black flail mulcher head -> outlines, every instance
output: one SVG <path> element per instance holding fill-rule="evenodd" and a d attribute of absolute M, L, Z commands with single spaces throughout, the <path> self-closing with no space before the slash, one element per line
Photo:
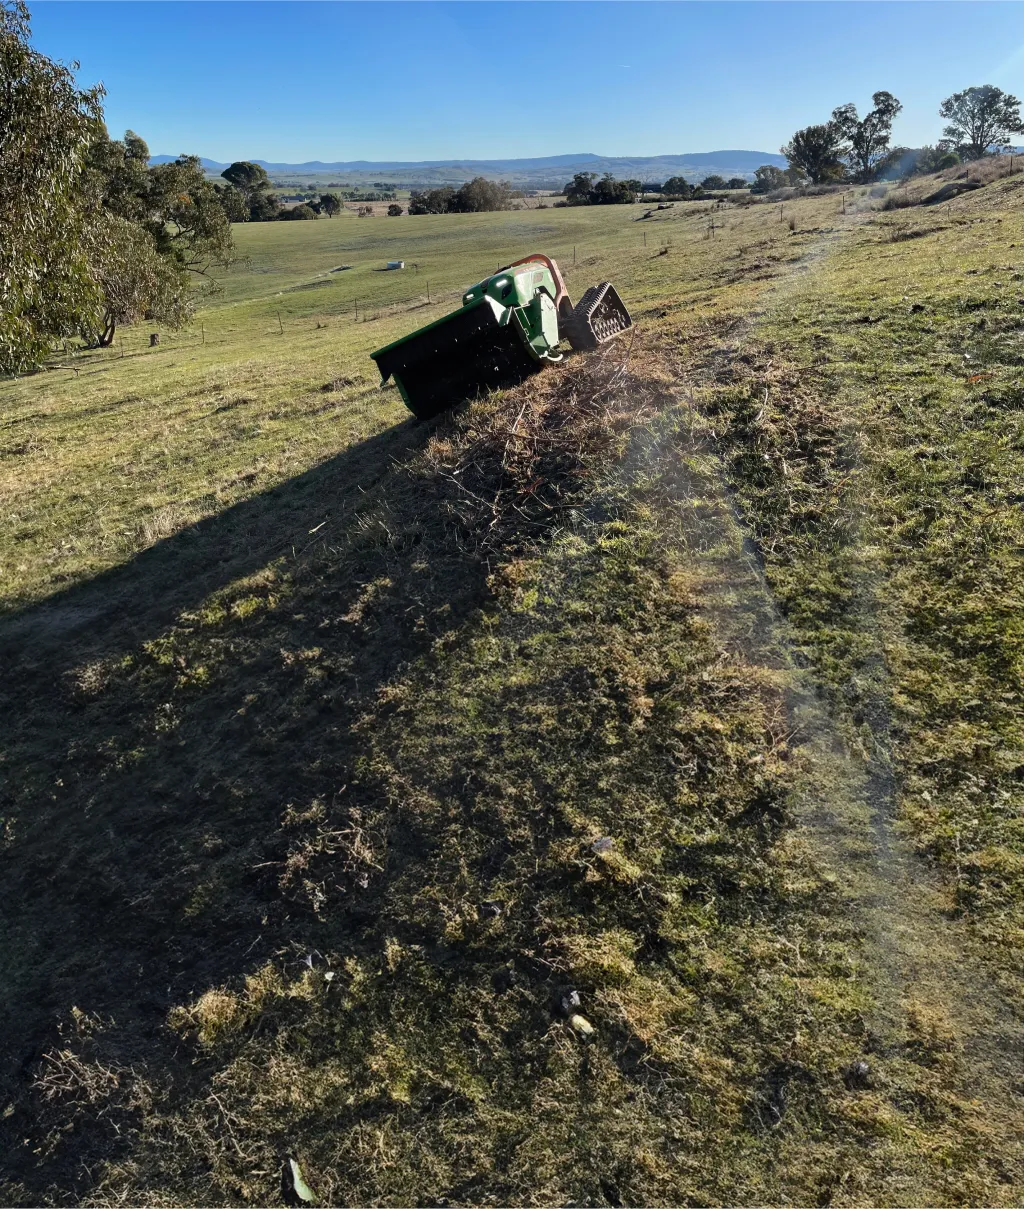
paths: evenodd
<path fill-rule="evenodd" d="M 482 297 L 476 305 L 466 306 L 372 354 L 384 382 L 393 377 L 407 406 L 419 419 L 429 419 L 478 392 L 519 383 L 542 366 L 516 316 Z"/>
<path fill-rule="evenodd" d="M 408 407 L 418 418 L 428 419 L 485 390 L 517 384 L 547 363 L 563 359 L 557 345 L 566 338 L 575 350 L 596 349 L 633 324 L 616 290 L 607 281 L 588 290 L 574 309 L 555 261 L 545 254 L 533 253 L 504 267 L 464 293 L 462 308 L 370 354 L 377 364 L 383 383 L 393 377 Z"/>
<path fill-rule="evenodd" d="M 569 316 L 561 325 L 562 333 L 575 351 L 592 350 L 609 341 L 622 332 L 632 327 L 631 317 L 613 285 L 606 281 L 587 290 Z"/>

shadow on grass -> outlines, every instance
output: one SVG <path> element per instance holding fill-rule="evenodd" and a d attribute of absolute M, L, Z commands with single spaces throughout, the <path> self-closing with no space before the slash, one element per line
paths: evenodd
<path fill-rule="evenodd" d="M 53 646 L 61 650 L 73 639 L 75 655 L 129 646 L 227 582 L 247 574 L 294 549 L 309 546 L 312 527 L 343 518 L 366 492 L 375 488 L 393 469 L 394 463 L 422 446 L 430 428 L 410 420 L 371 438 L 303 474 L 188 527 L 140 552 L 130 561 L 49 597 L 45 602 L 6 616 L 0 614 L 0 656 L 6 665 L 23 653 Z"/>
<path fill-rule="evenodd" d="M 112 1132 L 84 1108 L 74 1142 L 38 1150 L 38 1114 L 47 1108 L 36 1086 L 43 1056 L 73 1024 L 73 1010 L 107 1022 L 116 1044 L 106 1061 L 156 1073 L 183 1089 L 193 1076 L 164 1023 L 169 1007 L 283 953 L 298 961 L 324 939 L 315 914 L 282 892 L 279 884 L 290 841 L 281 816 L 340 793 L 359 751 L 350 728 L 388 680 L 479 601 L 485 568 L 453 543 L 428 495 L 404 469 L 424 444 L 430 428 L 407 421 L 290 481 L 159 542 L 127 564 L 0 623 L 0 860 L 5 891 L 0 917 L 0 1096 L 13 1110 L 0 1119 L 0 1145 L 9 1178 L 38 1204 L 55 1185 L 66 1196 L 88 1184 L 87 1167 L 110 1151 Z"/>

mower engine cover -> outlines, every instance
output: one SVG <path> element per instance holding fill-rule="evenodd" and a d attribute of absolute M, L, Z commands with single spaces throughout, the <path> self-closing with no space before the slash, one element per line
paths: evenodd
<path fill-rule="evenodd" d="M 553 352 L 559 341 L 558 316 L 556 304 L 557 289 L 551 270 L 546 266 L 534 262 L 502 271 L 467 290 L 463 297 L 463 307 L 471 306 L 484 296 L 511 309 L 519 316 L 528 341 L 539 359 L 560 360 L 561 356 Z"/>

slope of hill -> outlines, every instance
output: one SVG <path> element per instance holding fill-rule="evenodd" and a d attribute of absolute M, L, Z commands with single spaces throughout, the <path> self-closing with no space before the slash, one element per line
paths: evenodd
<path fill-rule="evenodd" d="M 1020 1205 L 1024 1178 L 1020 1093 L 1024 950 L 1024 704 L 1022 669 L 1024 173 L 989 180 L 938 205 L 923 204 L 944 181 L 787 200 L 786 206 L 682 203 L 638 224 L 632 207 L 241 226 L 238 263 L 192 331 L 68 357 L 3 389 L 0 660 L 0 913 L 0 1199 L 5 1204 L 294 1204 L 293 1158 L 319 1204 L 584 1205 Z M 482 273 L 538 247 L 561 257 L 574 295 L 599 278 L 616 281 L 638 324 L 632 336 L 426 426 L 410 422 L 393 389 L 379 390 L 367 353 L 445 312 Z M 377 272 L 394 255 L 419 271 Z"/>
<path fill-rule="evenodd" d="M 648 157 L 609 157 L 592 154 L 566 155 L 528 159 L 408 161 L 356 161 L 279 163 L 257 160 L 271 175 L 302 175 L 320 179 L 326 174 L 344 175 L 345 180 L 358 184 L 382 177 L 404 186 L 447 183 L 460 184 L 476 175 L 505 179 L 522 186 L 539 187 L 563 184 L 573 173 L 581 171 L 609 172 L 617 177 L 659 180 L 678 174 L 694 181 L 710 174 L 751 177 L 755 169 L 763 164 L 785 165 L 785 158 L 775 153 L 735 150 Z M 203 158 L 203 165 L 209 171 L 218 173 L 229 165 Z M 165 162 L 175 157 L 161 155 L 152 157 L 154 163 Z"/>

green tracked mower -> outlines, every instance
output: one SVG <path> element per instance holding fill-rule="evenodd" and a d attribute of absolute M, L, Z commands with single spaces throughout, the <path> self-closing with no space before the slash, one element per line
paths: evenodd
<path fill-rule="evenodd" d="M 629 314 L 612 285 L 606 281 L 586 291 L 579 304 L 573 308 L 556 262 L 544 254 L 534 254 L 505 267 L 465 292 L 460 309 L 372 353 L 384 382 L 393 377 L 406 404 L 418 418 L 429 419 L 481 390 L 511 385 L 540 370 L 546 362 L 559 362 L 564 355 L 556 349 L 563 337 L 574 350 L 594 349 L 633 325 Z"/>

